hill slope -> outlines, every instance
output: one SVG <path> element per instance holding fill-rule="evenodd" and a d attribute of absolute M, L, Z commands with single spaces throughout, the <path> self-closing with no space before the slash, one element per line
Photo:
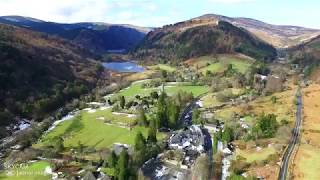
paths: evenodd
<path fill-rule="evenodd" d="M 219 20 L 228 22 L 238 27 L 244 28 L 261 39 L 271 44 L 275 47 L 280 48 L 286 48 L 294 46 L 308 41 L 319 35 L 320 35 L 320 30 L 301 27 L 296 26 L 274 25 L 253 19 L 247 18 L 234 18 L 218 15 L 212 14 L 208 14 L 192 19 L 195 20 L 201 20 L 214 21 Z"/>
<path fill-rule="evenodd" d="M 117 25 L 102 23 L 84 23 L 64 24 L 49 22 L 27 17 L 15 16 L 2 16 L 0 19 L 0 23 L 8 24 L 30 29 L 35 31 L 47 33 L 52 35 L 56 35 L 63 38 L 77 42 L 80 45 L 93 51 L 97 53 L 103 53 L 109 50 L 117 50 L 122 49 L 127 50 L 135 46 L 138 42 L 142 40 L 145 35 L 150 29 L 146 28 L 138 27 L 130 25 Z"/>
<path fill-rule="evenodd" d="M 44 117 L 48 113 L 62 106 L 65 102 L 86 92 L 96 84 L 98 75 L 103 69 L 95 61 L 91 59 L 91 55 L 81 48 L 65 40 L 49 36 L 45 34 L 33 32 L 22 28 L 0 24 L 0 122 L 0 126 L 5 125 L 13 121 L 13 116 L 20 115 L 25 117 L 38 119 Z"/>
<path fill-rule="evenodd" d="M 168 60 L 172 61 L 177 60 L 182 60 L 205 55 L 213 55 L 221 53 L 242 53 L 244 54 L 260 60 L 270 60 L 274 59 L 276 55 L 276 51 L 273 47 L 253 36 L 244 29 L 238 28 L 229 23 L 223 21 L 201 20 L 190 20 L 188 21 L 182 22 L 172 25 L 165 26 L 150 32 L 145 38 L 137 47 L 133 53 L 135 58 L 151 60 Z"/>

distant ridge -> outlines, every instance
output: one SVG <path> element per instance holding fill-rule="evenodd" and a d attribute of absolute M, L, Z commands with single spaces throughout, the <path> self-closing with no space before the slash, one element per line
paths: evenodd
<path fill-rule="evenodd" d="M 271 44 L 277 48 L 288 48 L 308 41 L 314 38 L 320 34 L 320 29 L 315 29 L 296 26 L 284 25 L 274 25 L 250 18 L 233 18 L 225 16 L 213 14 L 208 14 L 201 16 L 191 19 L 196 20 L 198 19 L 215 21 L 219 20 L 228 22 L 238 27 L 244 28 L 261 39 Z"/>
<path fill-rule="evenodd" d="M 71 40 L 84 47 L 96 53 L 104 53 L 110 50 L 116 50 L 123 49 L 128 50 L 132 48 L 144 38 L 145 34 L 151 30 L 151 28 L 134 26 L 135 25 L 123 24 L 112 24 L 97 22 L 89 22 L 73 23 L 69 24 L 65 23 L 61 23 L 49 22 L 33 18 L 20 16 L 2 16 L 0 19 L 0 23 L 12 25 L 29 29 L 35 31 L 47 33 L 51 35 L 55 35 L 66 39 Z"/>

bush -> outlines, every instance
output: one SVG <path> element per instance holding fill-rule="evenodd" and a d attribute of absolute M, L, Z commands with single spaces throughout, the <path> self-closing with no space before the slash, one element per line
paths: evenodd
<path fill-rule="evenodd" d="M 245 161 L 245 158 L 238 156 L 236 160 L 234 160 L 231 162 L 230 171 L 237 175 L 241 175 L 243 173 L 250 167 L 250 164 Z"/>
<path fill-rule="evenodd" d="M 275 136 L 275 132 L 276 133 L 279 126 L 279 125 L 276 119 L 276 115 L 272 114 L 264 115 L 263 113 L 258 119 L 256 124 L 253 128 L 252 131 L 255 137 L 258 138 L 271 138 Z"/>

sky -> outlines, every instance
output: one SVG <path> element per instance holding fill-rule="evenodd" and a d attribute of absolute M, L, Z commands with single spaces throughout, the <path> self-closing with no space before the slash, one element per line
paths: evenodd
<path fill-rule="evenodd" d="M 148 27 L 159 27 L 168 24 L 174 23 L 210 13 L 234 17 L 246 17 L 261 20 L 272 24 L 287 25 L 296 25 L 320 29 L 320 15 L 319 11 L 320 5 L 320 0 L 0 0 L 0 16 L 9 15 L 17 15 L 26 16 L 48 21 L 68 23 L 79 22 L 102 22 L 118 24 L 130 24 Z"/>

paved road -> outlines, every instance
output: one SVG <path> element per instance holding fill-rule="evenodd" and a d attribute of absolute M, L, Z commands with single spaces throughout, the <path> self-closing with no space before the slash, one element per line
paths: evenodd
<path fill-rule="evenodd" d="M 300 130 L 302 122 L 302 100 L 301 93 L 300 89 L 297 93 L 297 106 L 296 119 L 295 126 L 293 130 L 292 136 L 290 140 L 290 142 L 283 157 L 282 162 L 280 169 L 279 176 L 278 180 L 285 180 L 287 179 L 287 175 L 288 169 L 290 163 L 290 159 L 294 150 L 294 149 L 298 142 L 300 134 Z"/>

